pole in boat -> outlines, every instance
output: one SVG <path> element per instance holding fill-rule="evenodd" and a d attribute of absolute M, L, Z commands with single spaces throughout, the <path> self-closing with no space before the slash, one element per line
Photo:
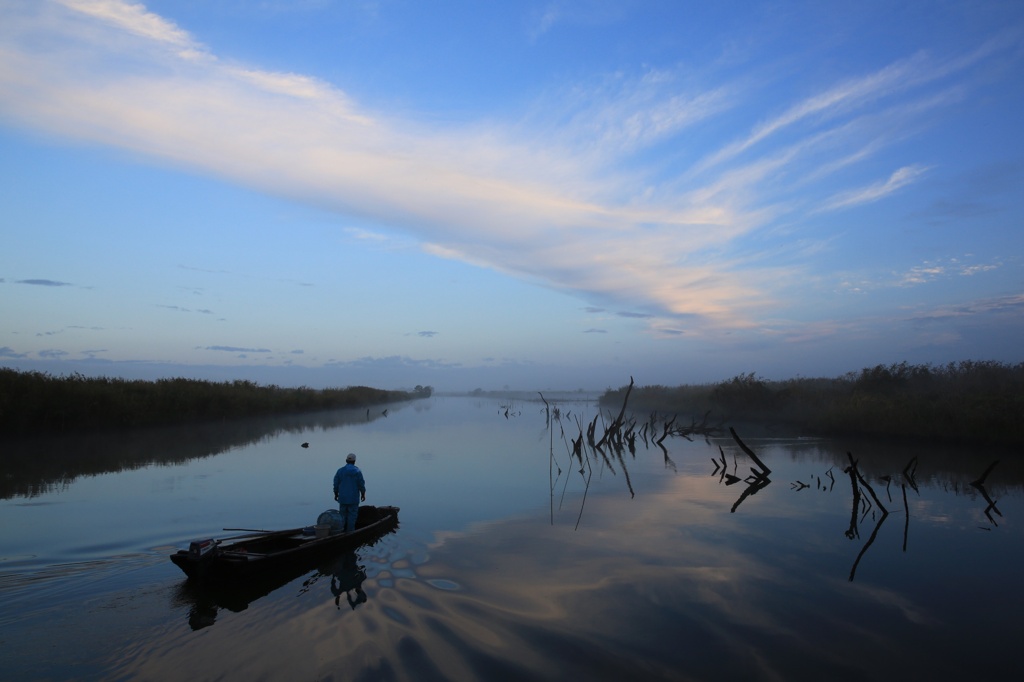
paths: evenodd
<path fill-rule="evenodd" d="M 224 528 L 223 531 L 240 531 L 244 532 L 265 533 L 269 533 L 273 531 L 271 531 L 260 529 L 236 528 Z"/>

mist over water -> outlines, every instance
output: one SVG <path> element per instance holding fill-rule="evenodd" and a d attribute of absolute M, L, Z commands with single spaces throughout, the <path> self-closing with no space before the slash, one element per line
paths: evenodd
<path fill-rule="evenodd" d="M 0 661 L 13 679 L 206 679 L 223 676 L 268 679 L 647 679 L 1001 679 L 1015 672 L 1015 619 L 1024 603 L 1017 575 L 1022 557 L 1022 491 L 1019 466 L 999 454 L 739 433 L 770 472 L 764 477 L 727 432 L 705 439 L 666 438 L 664 450 L 638 439 L 636 451 L 572 454 L 572 441 L 597 413 L 595 402 L 557 399 L 558 420 L 538 401 L 466 397 L 436 397 L 385 408 L 213 427 L 9 444 L 0 506 Z M 367 503 L 401 506 L 399 529 L 373 544 L 256 586 L 220 591 L 190 584 L 166 556 L 196 537 L 227 534 L 221 528 L 282 528 L 309 524 L 333 505 L 330 480 L 348 452 L 356 453 L 367 482 Z M 851 478 L 849 451 L 863 480 Z M 980 486 L 973 485 L 998 458 Z"/>

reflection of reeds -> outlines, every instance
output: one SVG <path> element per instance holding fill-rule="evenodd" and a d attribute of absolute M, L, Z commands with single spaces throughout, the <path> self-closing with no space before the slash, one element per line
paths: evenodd
<path fill-rule="evenodd" d="M 137 469 L 154 464 L 178 464 L 257 443 L 281 433 L 300 434 L 363 423 L 362 410 L 332 410 L 308 414 L 282 415 L 199 424 L 138 429 L 120 432 L 115 439 L 105 432 L 24 437 L 0 442 L 0 456 L 6 476 L 0 478 L 0 499 L 18 496 L 32 497 L 65 487 L 78 477 Z"/>

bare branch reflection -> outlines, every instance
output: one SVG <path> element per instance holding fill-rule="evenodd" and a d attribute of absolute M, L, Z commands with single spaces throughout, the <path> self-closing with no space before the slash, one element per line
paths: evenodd
<path fill-rule="evenodd" d="M 993 512 L 1002 518 L 1002 514 L 996 506 L 996 502 L 990 496 L 984 484 L 988 476 L 999 462 L 999 460 L 995 460 L 985 471 L 980 478 L 972 481 L 970 485 L 979 491 L 988 505 L 985 509 L 984 513 L 994 527 L 999 527 L 992 514 Z"/>
<path fill-rule="evenodd" d="M 563 470 L 555 458 L 554 439 L 554 424 L 558 424 L 559 434 L 569 458 L 570 466 L 582 476 L 584 487 L 576 527 L 580 524 L 594 470 L 593 464 L 616 477 L 621 469 L 631 499 L 636 495 L 627 460 L 627 454 L 634 460 L 637 455 L 637 437 L 643 442 L 645 449 L 655 446 L 661 451 L 665 468 L 675 472 L 677 468 L 663 442 L 670 437 L 681 437 L 691 441 L 694 434 L 706 436 L 717 433 L 722 429 L 708 423 L 709 413 L 705 413 L 701 422 L 693 419 L 689 427 L 677 425 L 678 415 L 665 418 L 659 430 L 657 413 L 652 413 L 639 428 L 635 417 L 627 413 L 628 400 L 634 384 L 632 376 L 618 413 L 613 417 L 610 412 L 606 417 L 599 409 L 584 429 L 580 416 L 575 417 L 578 436 L 570 439 L 562 426 L 562 410 L 539 392 L 540 400 L 544 403 L 545 424 L 549 434 L 549 449 L 550 523 L 554 523 L 554 490 Z M 561 509 L 568 483 L 567 476 L 559 505 Z M 598 423 L 604 425 L 603 431 L 598 438 Z M 564 417 L 569 417 L 571 413 L 567 411 Z"/>
<path fill-rule="evenodd" d="M 749 484 L 731 508 L 733 514 L 743 501 L 748 497 L 767 487 L 771 482 L 769 475 L 771 471 L 760 459 L 753 450 L 742 441 L 731 426 L 729 431 L 736 443 L 745 454 L 752 459 L 756 466 L 750 468 L 751 474 L 743 481 Z"/>
<path fill-rule="evenodd" d="M 693 419 L 688 427 L 680 426 L 678 415 L 661 416 L 652 412 L 641 422 L 628 414 L 627 405 L 633 385 L 632 379 L 625 391 L 623 403 L 615 413 L 603 414 L 600 410 L 585 422 L 579 414 L 575 416 L 575 438 L 568 435 L 562 424 L 563 414 L 542 395 L 550 438 L 552 525 L 554 521 L 555 482 L 562 476 L 562 467 L 558 464 L 554 446 L 556 424 L 572 469 L 579 474 L 583 487 L 575 528 L 579 529 L 595 470 L 618 476 L 620 470 L 631 498 L 637 495 L 629 470 L 629 458 L 636 460 L 638 444 L 647 449 L 660 449 L 665 469 L 675 473 L 680 472 L 665 443 L 667 438 L 678 436 L 692 441 L 692 435 L 703 435 L 710 446 L 709 435 L 718 433 L 723 429 L 708 422 L 710 413 L 705 413 L 700 421 Z M 850 517 L 843 535 L 850 540 L 862 540 L 861 527 L 870 524 L 870 532 L 855 556 L 848 577 L 853 582 L 862 562 L 877 539 L 894 503 L 893 484 L 899 485 L 904 517 L 902 552 L 908 552 L 911 510 L 907 488 L 920 495 L 917 473 L 920 462 L 917 456 L 912 456 L 903 468 L 894 472 L 875 472 L 870 480 L 859 461 L 848 451 L 846 455 L 847 465 L 842 469 L 850 482 Z M 744 487 L 729 510 L 734 514 L 747 499 L 770 486 L 772 471 L 764 459 L 730 427 L 728 431 L 738 449 L 730 462 L 724 446 L 718 445 L 718 456 L 711 457 L 712 473 L 722 486 L 732 486 L 742 483 Z M 792 482 L 790 488 L 795 492 L 814 490 L 827 494 L 835 492 L 836 476 L 832 466 L 823 473 Z M 985 480 L 998 463 L 997 459 L 971 485 L 986 502 L 984 513 L 994 528 L 1003 515 L 985 487 Z M 739 458 L 744 456 L 750 460 L 749 475 L 739 475 Z M 567 476 L 564 482 L 558 508 L 564 504 L 569 481 Z M 875 486 L 884 484 L 885 493 L 876 492 Z M 959 484 L 954 483 L 954 491 L 960 491 Z"/>

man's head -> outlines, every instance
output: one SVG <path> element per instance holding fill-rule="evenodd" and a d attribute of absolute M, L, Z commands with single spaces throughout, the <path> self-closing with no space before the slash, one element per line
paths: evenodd
<path fill-rule="evenodd" d="M 347 455 L 346 460 L 347 463 L 355 463 L 356 459 L 356 455 L 352 453 L 351 453 Z"/>

